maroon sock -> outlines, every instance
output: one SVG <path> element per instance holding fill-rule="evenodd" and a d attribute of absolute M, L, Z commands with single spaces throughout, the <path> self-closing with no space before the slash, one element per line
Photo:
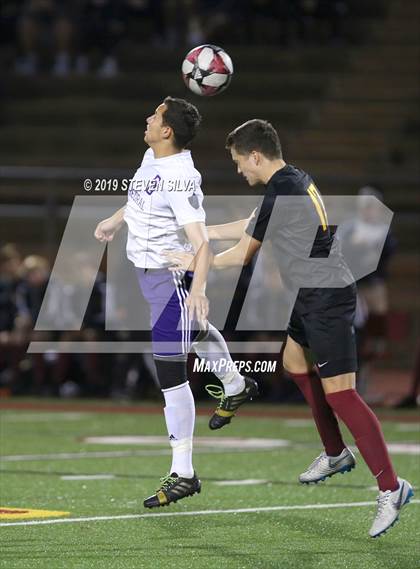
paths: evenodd
<path fill-rule="evenodd" d="M 390 459 L 379 421 L 373 412 L 354 389 L 347 389 L 347 390 L 326 394 L 327 401 L 334 410 L 339 418 L 344 422 L 352 434 L 356 444 L 361 454 L 372 473 L 377 480 L 380 491 L 397 489 L 399 484 Z"/>
<path fill-rule="evenodd" d="M 303 394 L 312 411 L 313 417 L 326 452 L 327 456 L 337 456 L 342 452 L 345 447 L 336 417 L 326 399 L 324 391 L 319 377 L 315 374 L 296 374 L 287 372 L 296 383 Z"/>

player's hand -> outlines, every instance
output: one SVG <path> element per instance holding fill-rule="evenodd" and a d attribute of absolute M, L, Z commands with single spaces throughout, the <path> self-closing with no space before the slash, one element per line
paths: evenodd
<path fill-rule="evenodd" d="M 202 326 L 207 319 L 209 311 L 209 301 L 204 293 L 198 293 L 192 290 L 185 302 L 188 308 L 189 313 L 189 317 L 192 321 L 195 318 Z"/>
<path fill-rule="evenodd" d="M 171 263 L 169 270 L 173 271 L 180 270 L 188 270 L 193 271 L 195 267 L 195 262 L 193 254 L 181 251 L 165 251 L 161 254 L 165 257 L 165 259 Z"/>
<path fill-rule="evenodd" d="M 109 242 L 113 240 L 115 234 L 119 227 L 111 217 L 100 222 L 97 226 L 94 233 L 95 238 L 102 242 Z"/>

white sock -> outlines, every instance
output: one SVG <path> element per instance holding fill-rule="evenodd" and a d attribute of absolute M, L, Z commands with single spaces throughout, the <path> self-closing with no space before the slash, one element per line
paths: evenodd
<path fill-rule="evenodd" d="M 198 356 L 211 364 L 215 363 L 216 367 L 214 373 L 220 380 L 223 383 L 225 394 L 229 396 L 235 395 L 242 392 L 245 388 L 245 384 L 244 379 L 237 369 L 236 365 L 232 359 L 225 341 L 221 333 L 210 323 L 208 323 L 208 333 L 202 342 L 193 343 L 192 347 Z M 201 343 L 205 343 L 205 350 Z"/>
<path fill-rule="evenodd" d="M 193 395 L 188 382 L 172 388 L 162 390 L 165 400 L 165 406 L 164 411 L 167 429 L 172 450 L 172 463 L 170 472 L 176 472 L 180 477 L 192 478 L 194 474 L 194 469 L 192 463 L 192 441 L 195 419 L 195 407 Z"/>

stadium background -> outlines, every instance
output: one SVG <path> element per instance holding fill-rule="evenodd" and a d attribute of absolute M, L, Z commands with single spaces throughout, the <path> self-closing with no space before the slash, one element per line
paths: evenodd
<path fill-rule="evenodd" d="M 123 356 L 28 356 L 25 352 L 28 341 L 37 337 L 31 330 L 49 270 L 55 258 L 74 197 L 83 194 L 84 178 L 130 178 L 143 152 L 142 136 L 145 119 L 166 94 L 187 97 L 198 105 L 204 117 L 203 130 L 192 147 L 197 167 L 202 171 L 205 194 L 243 194 L 249 191 L 238 177 L 223 147 L 227 131 L 254 116 L 269 119 L 279 131 L 286 159 L 310 172 L 325 195 L 354 195 L 366 184 L 382 189 L 385 204 L 395 212 L 391 231 L 397 245 L 389 264 L 387 282 L 390 304 L 386 319 L 386 342 L 374 325 L 366 328 L 372 341 L 366 349 L 370 370 L 364 395 L 378 403 L 395 404 L 414 389 L 415 356 L 418 349 L 419 217 L 420 50 L 419 29 L 420 8 L 416 0 L 374 0 L 368 3 L 359 0 L 205 1 L 196 0 L 56 2 L 50 1 L 6 2 L 0 8 L 1 109 L 0 113 L 1 287 L 1 324 L 0 387 L 2 395 L 93 396 L 144 398 L 157 396 L 147 358 L 135 354 Z M 229 90 L 215 98 L 201 100 L 188 92 L 181 81 L 180 64 L 188 48 L 206 42 L 222 45 L 234 60 L 235 73 Z M 263 398 L 272 401 L 293 401 L 297 396 L 289 383 L 279 381 L 279 372 L 263 377 Z M 26 281 L 32 321 L 21 328 L 14 294 L 21 280 Z M 96 307 L 92 305 L 82 334 L 85 339 L 105 339 Z M 196 396 L 200 397 L 206 378 L 192 377 Z M 96 301 L 100 304 L 102 289 L 98 282 Z M 259 341 L 270 337 L 260 333 Z"/>
<path fill-rule="evenodd" d="M 387 284 L 390 299 L 384 343 L 384 319 L 374 319 L 365 327 L 364 362 L 369 368 L 368 380 L 357 379 L 366 399 L 380 404 L 415 403 L 415 362 L 418 345 L 419 220 L 420 48 L 420 8 L 418 0 L 131 0 L 114 1 L 2 0 L 0 7 L 0 343 L 0 486 L 1 566 L 9 569 L 82 568 L 145 569 L 204 569 L 210 566 L 250 569 L 419 569 L 419 533 L 418 498 L 403 511 L 400 524 L 380 540 L 371 540 L 367 533 L 375 508 L 376 486 L 369 470 L 360 459 L 354 473 L 303 488 L 296 479 L 319 451 L 319 439 L 307 406 L 295 406 L 297 394 L 279 371 L 261 377 L 262 398 L 244 407 L 229 427 L 211 433 L 207 423 L 215 401 L 201 401 L 197 407 L 193 463 L 203 483 L 202 493 L 156 513 L 144 512 L 143 503 L 167 468 L 169 456 L 163 418 L 160 399 L 147 360 L 141 354 L 105 355 L 25 354 L 28 342 L 41 336 L 31 331 L 75 196 L 83 195 L 84 178 L 130 178 L 143 153 L 144 119 L 168 93 L 189 98 L 198 104 L 206 122 L 193 147 L 194 158 L 203 175 L 205 194 L 242 195 L 248 191 L 222 147 L 227 130 L 255 115 L 269 119 L 279 131 L 287 160 L 310 171 L 324 194 L 356 195 L 367 184 L 381 188 L 386 205 L 394 211 Z M 180 77 L 181 60 L 189 48 L 207 41 L 221 45 L 231 54 L 236 70 L 229 90 L 214 99 L 204 100 L 189 94 Z M 419 489 L 419 410 L 377 409 L 397 472 Z M 83 340 L 109 340 L 102 324 L 103 279 L 98 279 L 81 334 Z M 196 398 L 204 397 L 204 383 L 213 378 L 194 375 L 192 385 Z M 75 339 L 68 333 L 56 333 L 54 339 Z M 221 213 L 228 219 L 236 214 L 233 207 Z M 258 341 L 270 340 L 272 335 L 259 332 Z M 66 399 L 76 395 L 106 399 Z M 113 339 L 131 339 L 124 333 Z"/>

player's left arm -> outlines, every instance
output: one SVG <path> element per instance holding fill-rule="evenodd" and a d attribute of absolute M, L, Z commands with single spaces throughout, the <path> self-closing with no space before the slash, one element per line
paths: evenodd
<path fill-rule="evenodd" d="M 261 246 L 261 242 L 257 240 L 245 233 L 236 245 L 216 255 L 210 257 L 211 266 L 217 269 L 222 269 L 234 266 L 238 266 L 247 265 Z M 176 270 L 182 268 L 188 270 L 194 270 L 197 257 L 194 257 L 193 254 L 179 251 L 169 251 L 164 255 L 172 264 L 171 270 Z"/>
<path fill-rule="evenodd" d="M 207 231 L 204 222 L 192 222 L 183 226 L 188 239 L 194 250 L 194 257 L 190 259 L 193 266 L 187 268 L 194 269 L 194 276 L 190 293 L 186 301 L 188 307 L 191 315 L 195 313 L 198 320 L 203 321 L 208 317 L 209 305 L 206 295 L 206 287 L 208 271 L 211 263 L 212 254 L 210 249 Z"/>
<path fill-rule="evenodd" d="M 245 232 L 239 242 L 234 246 L 214 256 L 212 263 L 212 266 L 217 269 L 222 269 L 235 266 L 247 265 L 261 246 L 261 242 L 255 239 Z"/>
<path fill-rule="evenodd" d="M 233 222 L 222 224 L 216 225 L 212 225 L 207 227 L 209 239 L 212 240 L 240 240 L 245 232 L 251 220 L 254 218 L 257 208 L 255 208 L 252 212 L 249 217 Z"/>

